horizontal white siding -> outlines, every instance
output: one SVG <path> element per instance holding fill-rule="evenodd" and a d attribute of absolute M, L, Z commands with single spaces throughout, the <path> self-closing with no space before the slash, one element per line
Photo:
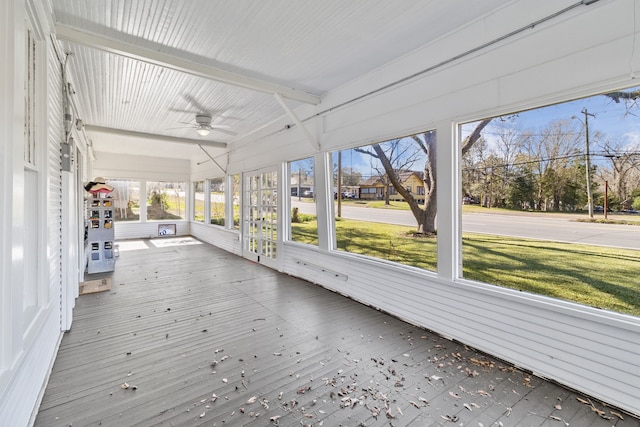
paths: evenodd
<path fill-rule="evenodd" d="M 116 222 L 114 226 L 115 236 L 116 241 L 117 240 L 151 238 L 162 237 L 158 235 L 158 224 L 176 224 L 176 235 L 181 236 L 190 235 L 189 221 L 183 221 L 167 220 L 169 221 L 149 222 Z"/>
<path fill-rule="evenodd" d="M 203 241 L 211 244 L 238 255 L 241 255 L 241 243 L 239 237 L 240 235 L 238 231 L 228 230 L 218 226 L 209 225 L 193 222 L 195 223 L 191 223 L 191 235 Z"/>

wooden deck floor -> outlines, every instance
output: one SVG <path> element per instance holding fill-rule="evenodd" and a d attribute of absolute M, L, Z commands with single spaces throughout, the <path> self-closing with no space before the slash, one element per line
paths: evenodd
<path fill-rule="evenodd" d="M 190 238 L 122 242 L 111 291 L 81 296 L 77 302 L 72 330 L 64 336 L 36 422 L 36 426 L 144 426 L 161 425 L 184 426 L 429 426 L 640 426 L 639 421 L 605 406 L 580 395 L 516 369 L 480 353 L 314 285 L 274 271 Z"/>

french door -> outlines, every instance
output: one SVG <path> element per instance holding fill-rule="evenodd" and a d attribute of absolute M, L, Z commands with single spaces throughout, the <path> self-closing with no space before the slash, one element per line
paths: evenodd
<path fill-rule="evenodd" d="M 277 212 L 277 198 L 278 174 L 276 168 L 257 172 L 245 174 L 244 182 L 243 233 L 243 254 L 246 258 L 277 268 L 278 219 Z"/>

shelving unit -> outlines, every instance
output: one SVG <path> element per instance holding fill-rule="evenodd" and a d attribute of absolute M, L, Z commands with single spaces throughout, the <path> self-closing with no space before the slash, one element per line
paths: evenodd
<path fill-rule="evenodd" d="M 114 220 L 113 199 L 110 197 L 98 197 L 100 193 L 87 199 L 88 218 L 87 221 L 87 236 L 86 249 L 88 256 L 87 271 L 89 274 L 113 271 L 115 267 L 116 255 L 114 245 Z"/>

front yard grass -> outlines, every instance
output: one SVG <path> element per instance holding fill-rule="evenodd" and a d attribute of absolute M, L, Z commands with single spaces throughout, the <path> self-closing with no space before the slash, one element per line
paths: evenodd
<path fill-rule="evenodd" d="M 463 273 L 465 278 L 571 301 L 609 310 L 640 316 L 640 283 L 637 273 L 640 269 L 640 251 L 545 241 L 512 237 L 464 233 L 462 238 L 463 258 Z M 336 224 L 337 244 L 339 250 L 360 254 L 434 271 L 437 263 L 436 237 L 413 237 L 413 227 L 340 219 Z M 295 241 L 317 245 L 317 225 L 315 220 L 304 223 L 292 224 L 292 234 Z"/>

